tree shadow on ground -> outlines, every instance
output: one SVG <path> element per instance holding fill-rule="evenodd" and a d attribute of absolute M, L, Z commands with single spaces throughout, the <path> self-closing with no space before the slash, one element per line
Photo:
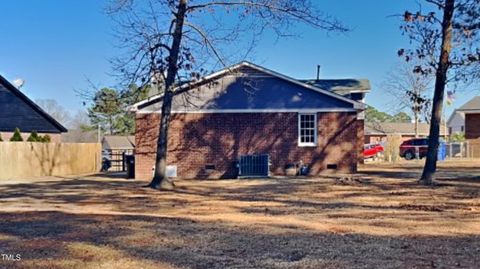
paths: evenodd
<path fill-rule="evenodd" d="M 480 171 L 473 169 L 440 171 L 439 176 L 445 177 L 450 185 L 443 188 L 428 188 L 418 185 L 413 178 L 399 178 L 397 171 L 385 171 L 374 174 L 365 171 L 358 175 L 360 181 L 351 185 L 340 185 L 334 177 L 293 179 L 200 181 L 179 181 L 177 189 L 171 192 L 160 192 L 141 187 L 146 183 L 99 177 L 89 177 L 74 179 L 53 179 L 17 184 L 0 184 L 0 244 L 2 253 L 22 253 L 23 261 L 14 263 L 0 260 L 0 267 L 18 268 L 261 268 L 475 268 L 480 262 L 477 252 L 480 247 L 480 237 L 476 225 L 480 216 L 478 199 L 480 182 L 471 179 L 463 181 L 463 176 L 477 176 Z M 454 174 L 458 179 L 447 178 Z M 456 229 L 446 229 L 454 224 Z"/>
<path fill-rule="evenodd" d="M 200 222 L 179 218 L 151 217 L 138 215 L 132 216 L 95 215 L 91 214 L 71 214 L 59 212 L 26 212 L 21 214 L 9 213 L 1 213 L 0 233 L 1 237 L 2 252 L 22 254 L 22 261 L 8 264 L 10 268 L 39 268 L 34 265 L 47 264 L 55 268 L 70 268 L 102 261 L 102 249 L 120 252 L 123 259 L 135 260 L 140 267 L 143 262 L 157 264 L 166 263 L 178 268 L 379 268 L 473 268 L 480 263 L 480 259 L 475 250 L 480 248 L 480 237 L 476 236 L 455 237 L 441 236 L 418 236 L 412 237 L 378 236 L 355 234 L 319 233 L 291 228 L 272 230 L 266 228 L 233 226 L 229 223 L 217 222 Z M 74 249 L 83 247 L 88 250 L 80 253 Z M 99 251 L 94 254 L 87 251 L 93 248 Z"/>

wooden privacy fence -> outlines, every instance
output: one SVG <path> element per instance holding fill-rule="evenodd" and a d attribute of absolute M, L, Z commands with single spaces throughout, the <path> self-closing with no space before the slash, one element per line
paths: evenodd
<path fill-rule="evenodd" d="M 98 172 L 101 167 L 101 144 L 97 143 L 41 143 L 19 142 L 0 142 L 0 179 L 6 179 L 24 177 L 47 176 L 61 176 L 85 174 Z"/>
<path fill-rule="evenodd" d="M 480 158 L 480 139 L 474 139 L 470 140 L 467 140 L 467 157 L 472 158 Z"/>

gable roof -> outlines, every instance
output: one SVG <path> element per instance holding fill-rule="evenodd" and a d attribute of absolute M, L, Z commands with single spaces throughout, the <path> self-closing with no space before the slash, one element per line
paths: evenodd
<path fill-rule="evenodd" d="M 390 134 L 411 135 L 415 135 L 415 123 L 402 123 L 370 122 L 365 122 L 365 135 L 386 135 Z M 422 136 L 429 136 L 430 125 L 427 123 L 419 123 L 418 128 L 418 134 Z M 445 136 L 447 133 L 443 123 L 440 128 L 440 135 Z"/>
<path fill-rule="evenodd" d="M 126 136 L 112 135 L 108 135 L 103 137 L 102 144 L 104 149 L 132 149 L 132 151 L 135 147 L 135 136 Z"/>
<path fill-rule="evenodd" d="M 450 116 L 447 121 L 447 125 L 451 125 L 453 120 L 457 117 L 458 117 L 462 120 L 464 121 L 465 119 L 465 114 L 460 111 L 457 109 L 455 109 Z"/>
<path fill-rule="evenodd" d="M 480 113 L 480 96 L 476 96 L 470 100 L 459 108 L 456 110 L 460 112 L 471 113 Z"/>
<path fill-rule="evenodd" d="M 247 67 L 267 75 L 283 80 L 313 92 L 320 93 L 335 99 L 352 105 L 354 109 L 362 110 L 365 107 L 363 103 L 355 101 L 334 92 L 319 88 L 311 84 L 300 81 L 279 73 L 246 61 L 241 62 L 241 63 L 228 67 L 204 77 L 198 81 L 193 83 L 187 83 L 180 86 L 175 89 L 176 92 L 182 92 L 182 90 L 188 90 L 200 86 L 213 80 L 227 75 L 235 70 Z M 128 109 L 131 111 L 137 111 L 142 108 L 161 101 L 163 94 L 159 94 L 150 97 L 133 105 Z"/>
<path fill-rule="evenodd" d="M 13 132 L 15 128 L 19 128 L 23 132 L 29 132 L 33 131 L 49 133 L 54 133 L 67 132 L 67 129 L 31 100 L 7 80 L 0 75 L 0 131 Z"/>

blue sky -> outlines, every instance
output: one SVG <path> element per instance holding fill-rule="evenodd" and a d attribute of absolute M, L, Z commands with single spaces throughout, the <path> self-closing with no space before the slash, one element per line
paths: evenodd
<path fill-rule="evenodd" d="M 42 1 L 20 0 L 2 0 L 0 6 L 2 13 L 0 20 L 0 74 L 10 80 L 21 78 L 27 82 L 22 90 L 33 99 L 55 99 L 62 105 L 73 112 L 82 108 L 82 100 L 75 94 L 75 89 L 88 89 L 87 77 L 97 85 L 107 86 L 115 84 L 109 60 L 119 53 L 115 46 L 115 39 L 112 35 L 114 24 L 103 12 L 106 2 L 98 0 L 54 0 Z M 354 31 L 346 34 L 330 34 L 302 26 L 294 28 L 301 37 L 276 40 L 273 36 L 266 35 L 255 50 L 253 56 L 253 61 L 268 68 L 296 78 L 315 78 L 317 64 L 322 65 L 321 78 L 369 78 L 372 84 L 372 93 L 366 98 L 368 103 L 384 111 L 391 111 L 391 98 L 382 90 L 381 85 L 387 73 L 399 61 L 395 51 L 409 44 L 398 28 L 400 19 L 388 16 L 402 13 L 408 7 L 416 7 L 416 1 L 354 0 L 325 0 L 317 1 L 320 8 L 337 17 Z M 448 113 L 453 107 L 460 106 L 480 91 L 459 91 L 454 106 L 447 108 Z"/>

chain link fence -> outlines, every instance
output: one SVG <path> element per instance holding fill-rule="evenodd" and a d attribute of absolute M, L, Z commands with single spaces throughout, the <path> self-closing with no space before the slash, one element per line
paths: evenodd
<path fill-rule="evenodd" d="M 468 140 L 464 142 L 443 142 L 442 156 L 445 158 L 439 158 L 442 159 L 452 160 L 467 159 L 480 159 L 480 140 Z M 383 157 L 383 161 L 388 162 L 394 163 L 403 159 L 399 155 L 399 150 L 402 140 L 401 136 L 397 135 L 388 135 L 385 140 L 382 144 L 384 148 Z"/>
<path fill-rule="evenodd" d="M 451 142 L 445 143 L 446 145 L 446 157 L 449 159 L 473 158 L 480 158 L 480 141 L 466 141 L 464 142 Z"/>

